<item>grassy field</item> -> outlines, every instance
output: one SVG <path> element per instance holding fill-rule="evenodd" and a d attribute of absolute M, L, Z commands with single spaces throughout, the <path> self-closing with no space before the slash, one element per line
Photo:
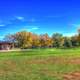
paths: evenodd
<path fill-rule="evenodd" d="M 62 49 L 64 50 L 60 49 L 35 49 L 27 51 L 5 52 L 0 52 L 0 80 L 80 80 L 80 49 L 78 48 L 74 48 L 76 49 Z"/>

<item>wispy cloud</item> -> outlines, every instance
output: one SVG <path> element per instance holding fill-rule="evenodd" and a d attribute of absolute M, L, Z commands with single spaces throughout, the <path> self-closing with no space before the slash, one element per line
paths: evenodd
<path fill-rule="evenodd" d="M 75 27 L 76 28 L 80 28 L 80 24 L 70 24 L 70 25 Z"/>
<path fill-rule="evenodd" d="M 40 28 L 38 27 L 33 27 L 32 30 L 38 30 Z"/>
<path fill-rule="evenodd" d="M 24 17 L 20 16 L 16 16 L 16 19 L 20 20 L 24 20 Z"/>
<path fill-rule="evenodd" d="M 28 31 L 34 31 L 39 29 L 39 27 L 34 27 L 32 28 L 28 28 Z"/>
<path fill-rule="evenodd" d="M 38 26 L 26 26 L 21 29 L 22 30 L 34 31 L 40 29 Z"/>
<path fill-rule="evenodd" d="M 0 28 L 1 27 L 5 26 L 5 24 L 0 24 Z"/>

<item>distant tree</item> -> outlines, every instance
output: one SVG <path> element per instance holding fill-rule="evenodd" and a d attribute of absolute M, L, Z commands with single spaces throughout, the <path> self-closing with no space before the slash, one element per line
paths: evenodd
<path fill-rule="evenodd" d="M 78 37 L 77 35 L 71 37 L 72 46 L 75 47 L 79 46 Z"/>
<path fill-rule="evenodd" d="M 28 33 L 25 31 L 20 31 L 22 32 L 18 32 L 15 34 L 16 38 L 15 36 L 16 42 L 18 47 L 23 48 L 27 46 L 27 39 Z"/>
<path fill-rule="evenodd" d="M 78 29 L 78 35 L 75 36 L 75 35 L 71 37 L 63 37 L 63 35 L 59 33 L 54 33 L 51 38 L 47 33 L 39 35 L 35 34 L 31 32 L 23 31 L 18 32 L 14 34 L 9 34 L 5 36 L 4 40 L 7 41 L 14 43 L 15 46 L 19 48 L 46 48 L 53 47 L 60 48 L 67 47 L 67 48 L 80 46 L 80 29 Z"/>
<path fill-rule="evenodd" d="M 32 43 L 32 47 L 35 48 L 39 47 L 40 48 L 41 47 L 39 35 L 35 34 L 33 34 L 32 38 L 33 42 Z"/>
<path fill-rule="evenodd" d="M 13 34 L 8 34 L 4 37 L 4 41 L 9 42 L 10 42 L 14 45 L 11 47 L 16 47 L 16 42 L 15 35 Z"/>
<path fill-rule="evenodd" d="M 53 43 L 53 47 L 62 47 L 63 45 L 63 35 L 59 33 L 55 33 L 52 35 Z"/>
<path fill-rule="evenodd" d="M 40 43 L 41 47 L 45 47 L 47 45 L 45 43 L 46 39 L 44 35 L 40 35 Z"/>
<path fill-rule="evenodd" d="M 32 46 L 32 33 L 24 31 L 20 31 L 22 32 L 18 32 L 14 35 L 17 37 L 15 37 L 17 45 L 19 46 L 17 47 L 24 48 L 31 48 Z"/>
<path fill-rule="evenodd" d="M 71 38 L 67 37 L 65 37 L 64 40 L 64 44 L 63 44 L 65 48 L 73 47 L 72 46 Z"/>
<path fill-rule="evenodd" d="M 8 34 L 4 37 L 4 41 L 13 42 L 14 44 L 15 40 L 15 35 L 13 34 Z"/>
<path fill-rule="evenodd" d="M 52 47 L 53 40 L 51 39 L 47 33 L 46 34 L 40 35 L 40 42 L 42 47 Z"/>

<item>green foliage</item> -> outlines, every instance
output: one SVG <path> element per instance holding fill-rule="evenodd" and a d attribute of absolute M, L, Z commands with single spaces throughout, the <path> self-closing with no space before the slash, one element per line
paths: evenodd
<path fill-rule="evenodd" d="M 53 43 L 53 47 L 60 47 L 64 44 L 62 44 L 63 38 L 62 34 L 56 33 L 52 35 Z"/>
<path fill-rule="evenodd" d="M 64 45 L 63 43 L 64 47 L 72 47 L 72 43 L 70 38 L 65 37 L 64 40 Z"/>

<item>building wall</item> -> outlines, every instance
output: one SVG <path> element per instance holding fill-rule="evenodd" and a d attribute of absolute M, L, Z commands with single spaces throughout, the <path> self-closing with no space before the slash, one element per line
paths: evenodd
<path fill-rule="evenodd" d="M 0 44 L 0 50 L 7 50 L 11 49 L 11 45 L 9 44 Z"/>

